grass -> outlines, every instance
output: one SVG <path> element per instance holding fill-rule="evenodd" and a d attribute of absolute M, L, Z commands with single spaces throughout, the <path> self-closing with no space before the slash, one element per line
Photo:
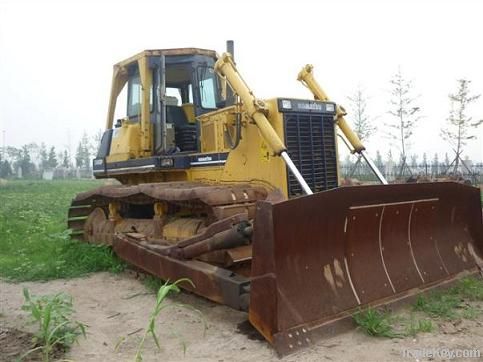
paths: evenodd
<path fill-rule="evenodd" d="M 69 232 L 66 228 L 67 211 L 71 200 L 75 194 L 100 186 L 101 182 L 86 180 L 64 181 L 23 181 L 9 181 L 5 184 L 0 185 L 0 277 L 15 281 L 27 281 L 77 277 L 96 271 L 108 271 L 117 272 L 123 270 L 125 264 L 113 254 L 110 248 L 88 244 L 70 239 Z"/>
<path fill-rule="evenodd" d="M 416 319 L 412 314 L 409 319 L 408 323 L 405 324 L 405 331 L 404 335 L 406 336 L 410 336 L 415 337 L 417 334 L 422 333 L 427 333 L 432 332 L 434 328 L 433 323 L 431 320 L 425 319 Z"/>
<path fill-rule="evenodd" d="M 433 320 L 452 321 L 458 319 L 475 319 L 480 315 L 481 310 L 471 303 L 474 302 L 483 301 L 483 279 L 474 277 L 467 277 L 460 280 L 452 287 L 448 289 L 436 291 L 428 294 L 418 296 L 415 303 L 412 306 L 413 312 L 408 316 L 403 313 L 398 315 L 386 310 L 382 310 L 371 308 L 359 311 L 353 315 L 354 322 L 367 334 L 372 336 L 394 338 L 409 336 L 415 336 L 419 333 L 425 333 L 433 331 L 434 327 Z M 420 318 L 421 314 L 426 314 L 430 319 Z M 417 317 L 414 312 L 418 313 Z"/>
<path fill-rule="evenodd" d="M 155 293 L 157 293 L 164 284 L 163 280 L 161 280 L 161 279 L 151 275 L 146 275 L 146 276 L 143 280 L 143 284 L 151 291 Z"/>
<path fill-rule="evenodd" d="M 378 310 L 378 309 L 369 308 L 363 311 L 360 311 L 353 316 L 355 323 L 367 334 L 372 336 L 376 336 L 392 338 L 402 337 L 402 334 L 396 332 L 393 324 L 394 320 L 390 312 Z"/>
<path fill-rule="evenodd" d="M 398 338 L 402 338 L 408 336 L 414 336 L 420 333 L 425 333 L 433 331 L 433 324 L 431 320 L 425 319 L 418 319 L 411 313 L 409 317 L 400 314 L 396 315 L 390 311 L 371 308 L 365 310 L 361 310 L 353 316 L 355 323 L 367 334 L 375 337 Z"/>
<path fill-rule="evenodd" d="M 434 292 L 427 295 L 419 296 L 414 305 L 415 310 L 424 312 L 433 318 L 438 318 L 448 320 L 454 320 L 459 318 L 470 319 L 474 319 L 479 315 L 479 311 L 467 301 L 483 301 L 483 280 L 472 277 L 467 277 L 457 282 L 456 285 L 446 290 Z"/>
<path fill-rule="evenodd" d="M 434 318 L 440 318 L 449 320 L 453 320 L 457 318 L 458 314 L 456 308 L 460 305 L 461 301 L 460 297 L 456 295 L 452 295 L 440 292 L 436 292 L 430 294 L 426 296 L 419 296 L 416 301 L 413 307 L 416 311 L 420 311 L 425 313 Z"/>

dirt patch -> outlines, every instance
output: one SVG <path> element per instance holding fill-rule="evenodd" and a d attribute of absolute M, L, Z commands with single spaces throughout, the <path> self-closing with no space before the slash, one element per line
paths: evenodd
<path fill-rule="evenodd" d="M 9 362 L 17 360 L 30 350 L 36 347 L 34 343 L 34 335 L 31 333 L 19 330 L 15 328 L 5 328 L 0 325 L 0 362 Z M 42 361 L 42 355 L 40 349 L 29 354 L 22 359 L 23 362 L 33 362 Z M 60 348 L 54 348 L 55 350 L 52 355 L 52 359 L 55 360 L 61 359 L 65 352 L 65 351 Z"/>
<path fill-rule="evenodd" d="M 132 361 L 154 304 L 154 295 L 138 280 L 131 274 L 96 273 L 84 278 L 51 281 L 47 283 L 32 282 L 13 284 L 0 280 L 0 327 L 33 332 L 26 323 L 26 314 L 19 309 L 23 302 L 22 288 L 27 287 L 35 294 L 49 294 L 63 291 L 73 296 L 76 319 L 88 324 L 87 339 L 81 338 L 65 356 L 66 359 L 80 362 L 99 361 Z M 159 352 L 151 339 L 145 343 L 144 361 L 280 361 L 268 343 L 256 337 L 256 333 L 246 326 L 247 315 L 188 293 L 182 293 L 168 299 L 168 303 L 190 304 L 202 312 L 207 325 L 206 331 L 198 315 L 174 305 L 161 313 L 157 325 L 161 347 Z M 425 348 L 478 349 L 483 352 L 483 318 L 481 314 L 474 320 L 465 320 L 451 325 L 443 323 L 434 332 L 421 334 L 414 338 L 389 339 L 369 337 L 357 329 L 326 339 L 318 341 L 310 348 L 286 357 L 281 361 L 415 361 L 415 358 L 404 357 L 403 352 L 408 349 L 414 350 Z M 463 359 L 455 361 L 475 361 L 480 359 Z"/>
<path fill-rule="evenodd" d="M 35 347 L 32 341 L 33 335 L 30 333 L 21 331 L 14 328 L 4 328 L 0 327 L 0 362 L 8 362 L 12 361 L 21 356 L 27 351 Z M 26 361 L 41 361 L 41 357 L 40 353 L 32 353 Z"/>

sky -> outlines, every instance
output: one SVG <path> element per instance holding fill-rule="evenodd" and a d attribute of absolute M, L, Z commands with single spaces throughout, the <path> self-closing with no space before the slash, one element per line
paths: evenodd
<path fill-rule="evenodd" d="M 483 31 L 483 2 L 477 0 L 441 1 L 420 0 L 352 1 L 348 0 L 326 1 L 305 0 L 279 1 L 220 1 L 216 0 L 194 1 L 44 1 L 0 0 L 0 127 L 7 145 L 18 146 L 32 142 L 41 142 L 74 151 L 83 131 L 93 134 L 105 126 L 113 64 L 145 49 L 189 47 L 209 48 L 222 54 L 227 39 L 234 39 L 236 60 L 239 70 L 258 98 L 286 97 L 311 98 L 309 91 L 296 81 L 297 72 L 307 63 L 313 64 L 316 77 L 332 100 L 348 108 L 348 98 L 360 85 L 368 98 L 368 115 L 373 118 L 378 131 L 365 145 L 372 155 L 378 149 L 384 157 L 390 149 L 395 156 L 400 150 L 387 139 L 384 124 L 389 120 L 390 80 L 399 67 L 405 77 L 414 83 L 413 91 L 423 116 L 414 131 L 408 154 L 427 153 L 430 160 L 436 152 L 442 158 L 445 152 L 451 153 L 451 146 L 440 138 L 440 129 L 445 126 L 450 106 L 447 94 L 456 92 L 457 79 L 466 78 L 472 80 L 471 86 L 474 93 L 483 93 L 483 50 L 481 38 Z M 466 145 L 464 155 L 475 161 L 483 161 L 483 126 L 476 133 L 478 137 Z M 476 119 L 483 119 L 483 97 L 467 111 Z"/>

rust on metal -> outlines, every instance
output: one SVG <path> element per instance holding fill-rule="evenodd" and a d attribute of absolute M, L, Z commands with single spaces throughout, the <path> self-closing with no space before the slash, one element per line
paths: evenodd
<path fill-rule="evenodd" d="M 483 232 L 479 189 L 452 182 L 375 186 L 344 187 L 290 200 L 279 193 L 244 185 L 232 186 L 214 186 L 192 182 L 174 182 L 127 186 L 109 186 L 78 195 L 73 201 L 69 214 L 69 224 L 75 231 L 84 233 L 88 240 L 112 243 L 115 252 L 123 259 L 144 270 L 165 280 L 174 280 L 188 276 L 197 288 L 184 287 L 213 301 L 249 311 L 249 320 L 282 356 L 310 344 L 315 336 L 333 333 L 340 322 L 348 323 L 350 314 L 362 307 L 392 303 L 416 294 L 421 290 L 440 286 L 467 272 L 474 273 L 483 269 Z M 122 210 L 128 204 L 146 205 L 154 209 L 154 218 L 134 219 Z M 173 206 L 193 213 L 173 220 L 166 218 Z M 120 218 L 114 221 L 106 217 L 113 202 L 119 203 Z M 183 235 L 177 226 L 187 223 L 193 226 L 191 232 Z M 163 201 L 163 210 L 153 205 Z M 254 219 L 253 230 L 250 223 Z"/>
<path fill-rule="evenodd" d="M 113 185 L 105 186 L 89 191 L 78 194 L 74 199 L 74 203 L 86 203 L 93 200 L 100 202 L 108 202 L 113 199 L 124 201 L 131 203 L 146 203 L 153 202 L 157 200 L 178 202 L 183 201 L 197 200 L 210 206 L 239 204 L 241 202 L 248 203 L 267 198 L 267 192 L 263 187 L 259 187 L 247 185 L 212 185 L 196 182 L 181 181 L 179 182 L 151 183 L 135 185 Z"/>
<path fill-rule="evenodd" d="M 183 285 L 184 288 L 215 302 L 225 304 L 235 309 L 244 310 L 248 309 L 248 297 L 249 279 L 225 269 L 213 266 L 203 262 L 195 260 L 180 260 L 169 257 L 158 252 L 153 248 L 149 248 L 142 244 L 142 241 L 130 234 L 115 234 L 113 245 L 114 250 L 121 258 L 146 271 L 165 280 L 176 280 L 180 278 L 189 278 L 195 286 L 195 289 L 189 285 Z"/>
<path fill-rule="evenodd" d="M 437 285 L 466 271 L 473 272 L 482 269 L 483 231 L 479 189 L 456 183 L 422 183 L 399 185 L 345 187 L 278 203 L 258 202 L 255 221 L 249 318 L 251 322 L 282 355 L 309 343 L 305 338 L 322 326 L 330 330 L 330 324 L 359 307 L 392 301 L 421 288 Z"/>
<path fill-rule="evenodd" d="M 78 194 L 73 200 L 68 215 L 68 226 L 76 237 L 83 238 L 87 241 L 92 241 L 96 236 L 85 236 L 85 224 L 90 213 L 96 208 L 101 208 L 105 210 L 106 214 L 110 214 L 113 204 L 117 205 L 116 212 L 122 209 L 123 205 L 144 205 L 154 210 L 154 215 L 150 222 L 153 226 L 141 228 L 149 231 L 149 236 L 158 237 L 163 237 L 162 228 L 172 228 L 174 225 L 168 226 L 164 216 L 170 204 L 187 207 L 209 215 L 207 225 L 232 217 L 237 217 L 241 214 L 246 214 L 249 218 L 253 218 L 255 213 L 255 202 L 267 198 L 267 191 L 262 187 L 246 185 L 213 185 L 197 182 L 182 181 L 177 182 L 152 183 L 136 185 L 113 185 L 103 186 L 96 189 Z M 162 208 L 156 205 L 162 203 Z M 123 215 L 123 217 L 129 218 L 129 216 Z"/>

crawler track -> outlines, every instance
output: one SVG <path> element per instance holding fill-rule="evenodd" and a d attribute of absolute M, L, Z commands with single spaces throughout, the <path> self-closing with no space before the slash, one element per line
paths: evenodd
<path fill-rule="evenodd" d="M 267 196 L 267 192 L 264 188 L 245 185 L 224 186 L 220 185 L 215 186 L 197 182 L 171 182 L 169 183 L 152 183 L 136 185 L 127 185 L 105 186 L 86 192 L 78 194 L 73 200 L 68 212 L 68 228 L 72 229 L 72 235 L 77 238 L 84 239 L 86 222 L 89 215 L 95 208 L 103 208 L 107 217 L 109 204 L 114 202 L 121 203 L 122 217 L 137 219 L 150 219 L 153 206 L 156 202 L 164 202 L 169 205 L 170 213 L 184 209 L 196 215 L 202 215 L 206 220 L 206 226 L 218 220 L 243 212 L 247 212 L 249 216 L 254 215 L 255 201 L 264 200 Z"/>

